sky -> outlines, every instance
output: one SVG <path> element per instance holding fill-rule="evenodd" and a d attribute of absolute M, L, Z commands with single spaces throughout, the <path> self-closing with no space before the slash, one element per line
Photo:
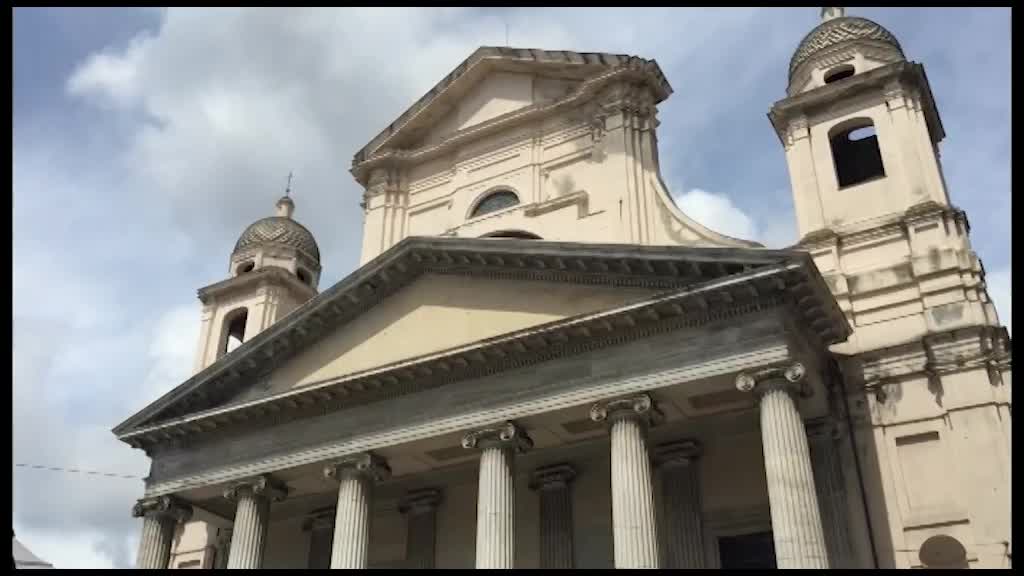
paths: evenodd
<path fill-rule="evenodd" d="M 663 175 L 682 211 L 720 232 L 783 248 L 797 240 L 785 158 L 765 113 L 785 95 L 788 61 L 801 38 L 818 23 L 818 9 L 562 9 L 378 8 L 306 9 L 19 9 L 14 10 L 14 441 L 14 462 L 146 476 L 149 458 L 114 439 L 110 428 L 189 377 L 198 336 L 200 307 L 195 290 L 227 277 L 229 254 L 239 234 L 252 221 L 271 214 L 291 170 L 297 219 L 316 234 L 323 260 L 321 288 L 329 287 L 356 268 L 361 240 L 361 191 L 348 172 L 353 154 L 479 46 L 505 44 L 505 24 L 510 46 L 633 54 L 656 59 L 676 92 L 660 106 L 659 146 Z M 896 34 L 909 60 L 924 63 L 947 135 L 940 149 L 951 200 L 969 214 L 972 244 L 985 264 L 989 291 L 1006 326 L 1010 320 L 1010 9 L 848 8 L 847 14 L 871 18 Z M 142 481 L 14 467 L 14 527 L 21 542 L 58 567 L 128 567 L 133 565 L 141 523 L 129 511 L 142 492 Z"/>

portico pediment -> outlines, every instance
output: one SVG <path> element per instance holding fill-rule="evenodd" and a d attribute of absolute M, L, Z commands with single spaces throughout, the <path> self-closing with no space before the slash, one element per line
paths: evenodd
<path fill-rule="evenodd" d="M 252 415 L 267 416 L 285 410 L 332 409 L 372 401 L 476 374 L 534 362 L 551 350 L 589 350 L 621 336 L 632 338 L 681 323 L 695 324 L 725 313 L 790 296 L 801 298 L 807 316 L 802 321 L 826 344 L 844 339 L 849 328 L 807 253 L 791 251 L 587 244 L 505 239 L 415 238 L 407 238 L 118 426 L 113 432 L 132 445 L 144 446 L 229 425 Z"/>

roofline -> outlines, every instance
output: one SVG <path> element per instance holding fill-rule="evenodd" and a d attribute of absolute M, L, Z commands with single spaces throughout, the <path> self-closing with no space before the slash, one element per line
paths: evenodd
<path fill-rule="evenodd" d="M 808 253 L 800 251 L 741 248 L 699 248 L 684 246 L 640 246 L 625 244 L 592 244 L 531 240 L 422 237 L 407 237 L 336 284 L 305 303 L 282 319 L 145 407 L 112 430 L 118 437 L 209 383 L 227 385 L 249 378 L 271 359 L 301 347 L 321 331 L 349 320 L 424 273 L 456 270 L 467 273 L 503 271 L 505 275 L 518 273 L 546 279 L 668 289 L 698 282 L 710 274 L 712 278 L 736 275 L 727 272 L 727 266 L 743 270 L 795 261 L 818 277 L 816 288 L 828 302 L 822 302 L 839 337 L 845 339 L 850 330 Z M 219 385 L 211 391 L 204 391 L 201 396 L 217 393 Z M 668 271 L 655 270 L 656 265 Z"/>
<path fill-rule="evenodd" d="M 366 160 L 388 140 L 400 132 L 408 122 L 424 110 L 460 78 L 466 75 L 471 69 L 484 60 L 523 62 L 534 61 L 541 65 L 558 65 L 603 66 L 614 68 L 629 66 L 647 69 L 661 86 L 662 99 L 671 94 L 672 89 L 656 61 L 623 54 L 597 53 L 517 48 L 493 46 L 481 46 L 465 59 L 386 127 L 354 154 L 352 163 L 353 168 Z"/>

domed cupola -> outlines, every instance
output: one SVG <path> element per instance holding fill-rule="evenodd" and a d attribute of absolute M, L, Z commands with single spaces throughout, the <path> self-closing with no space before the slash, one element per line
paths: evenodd
<path fill-rule="evenodd" d="M 287 191 L 285 196 L 279 199 L 276 204 L 276 215 L 258 220 L 246 228 L 237 241 L 231 256 L 230 271 L 233 277 L 267 267 L 276 267 L 285 269 L 296 275 L 300 281 L 314 288 L 317 287 L 321 269 L 319 248 L 311 232 L 292 218 L 295 206 Z"/>
<path fill-rule="evenodd" d="M 901 46 L 894 35 L 882 26 L 865 18 L 845 16 L 843 8 L 822 8 L 822 23 L 809 32 L 800 43 L 790 61 L 787 93 L 791 96 L 894 62 L 905 60 Z"/>

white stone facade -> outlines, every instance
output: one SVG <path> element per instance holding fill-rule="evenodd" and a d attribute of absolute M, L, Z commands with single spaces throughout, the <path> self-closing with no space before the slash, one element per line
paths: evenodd
<path fill-rule="evenodd" d="M 969 244 L 966 216 L 950 204 L 937 153 L 943 129 L 921 65 L 907 61 L 897 40 L 878 24 L 831 9 L 794 54 L 787 94 L 769 113 L 789 162 L 801 241 L 789 250 L 771 250 L 706 229 L 678 211 L 662 181 L 657 161 L 656 106 L 673 92 L 655 62 L 632 56 L 482 47 L 356 155 L 351 172 L 366 189 L 362 267 L 318 294 L 320 255 L 311 234 L 293 220 L 294 202 L 283 197 L 277 217 L 247 230 L 232 256 L 230 278 L 202 290 L 203 324 L 194 377 L 114 429 L 119 438 L 151 455 L 153 466 L 135 515 L 145 518 L 139 567 L 330 568 L 737 568 L 1008 567 L 1009 563 L 1010 342 L 986 293 L 983 269 Z M 855 141 L 853 130 L 874 129 L 874 136 Z M 232 334 L 244 341 L 236 350 L 224 347 Z"/>

